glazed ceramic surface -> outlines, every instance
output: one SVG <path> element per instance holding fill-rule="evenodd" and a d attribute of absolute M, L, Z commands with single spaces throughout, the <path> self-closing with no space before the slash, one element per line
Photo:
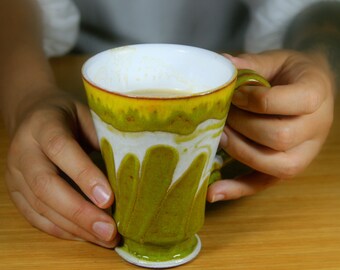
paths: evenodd
<path fill-rule="evenodd" d="M 138 265 L 150 267 L 167 267 L 179 265 L 193 259 L 198 253 L 201 245 L 197 234 L 204 222 L 205 199 L 208 184 L 221 134 L 225 123 L 236 81 L 237 72 L 232 64 L 221 55 L 202 49 L 180 45 L 160 44 L 147 44 L 130 46 L 114 49 L 100 53 L 86 62 L 83 68 L 83 76 L 89 104 L 98 135 L 110 182 L 115 194 L 114 218 L 124 241 L 117 251 L 124 259 Z"/>

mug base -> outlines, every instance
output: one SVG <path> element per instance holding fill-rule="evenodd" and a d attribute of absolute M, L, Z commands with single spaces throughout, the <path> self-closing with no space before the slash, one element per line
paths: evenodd
<path fill-rule="evenodd" d="M 199 236 L 196 234 L 195 236 L 197 240 L 197 244 L 193 251 L 185 257 L 184 258 L 176 259 L 165 261 L 155 261 L 143 260 L 127 252 L 127 251 L 120 247 L 116 247 L 115 250 L 117 254 L 125 260 L 130 263 L 141 267 L 150 268 L 169 268 L 178 266 L 186 263 L 194 259 L 199 253 L 201 249 L 201 242 Z"/>

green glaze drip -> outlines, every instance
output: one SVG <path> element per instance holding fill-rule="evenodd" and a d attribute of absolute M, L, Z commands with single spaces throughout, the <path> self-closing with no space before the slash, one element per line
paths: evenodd
<path fill-rule="evenodd" d="M 178 161 L 178 154 L 176 150 L 170 147 L 161 145 L 152 147 L 146 152 L 143 163 L 141 172 L 141 176 L 138 188 L 135 205 L 128 222 L 126 230 L 126 235 L 130 238 L 135 239 L 138 241 L 143 238 L 152 221 L 153 217 L 158 211 L 162 201 L 168 191 L 171 184 L 174 171 Z M 125 200 L 123 203 L 126 204 Z"/>
<path fill-rule="evenodd" d="M 118 230 L 123 236 L 124 242 L 122 248 L 131 254 L 141 259 L 153 261 L 164 261 L 182 258 L 191 253 L 197 245 L 195 233 L 203 226 L 205 197 L 207 185 L 207 181 L 197 190 L 207 158 L 207 154 L 198 155 L 183 175 L 172 185 L 173 175 L 179 159 L 177 150 L 171 147 L 163 145 L 154 146 L 148 149 L 141 166 L 136 156 L 128 153 L 123 159 L 116 173 L 114 164 L 113 151 L 107 140 L 102 138 L 101 143 L 102 151 L 110 181 L 116 197 L 114 217 L 118 225 Z"/>
<path fill-rule="evenodd" d="M 115 163 L 112 149 L 110 144 L 107 140 L 106 138 L 102 138 L 100 143 L 101 151 L 104 162 L 105 162 L 106 170 L 110 184 L 114 192 L 115 199 L 115 203 L 114 207 L 116 208 L 120 208 L 119 190 L 116 175 Z M 116 216 L 116 220 L 120 220 L 120 217 Z M 118 214 L 120 212 L 114 211 Z"/>
<path fill-rule="evenodd" d="M 109 142 L 108 143 L 107 139 L 103 138 L 101 141 L 101 152 L 105 163 L 108 176 L 111 186 L 116 190 L 118 190 L 117 186 L 116 173 L 114 159 L 112 149 Z"/>
<path fill-rule="evenodd" d="M 187 219 L 186 230 L 186 236 L 184 237 L 189 237 L 199 231 L 202 226 L 203 226 L 204 220 L 205 210 L 206 196 L 208 184 L 208 179 L 206 179 L 200 188 L 196 196 L 190 212 Z"/>
<path fill-rule="evenodd" d="M 129 222 L 128 218 L 130 217 L 133 210 L 135 206 L 137 190 L 139 182 L 139 176 L 140 164 L 138 159 L 135 155 L 127 154 L 123 159 L 120 166 L 117 175 L 118 180 L 119 178 L 119 206 L 116 210 L 114 216 L 117 221 L 120 233 L 124 235 L 127 230 L 129 226 Z M 124 213 L 124 215 L 119 216 L 118 213 Z"/>
<path fill-rule="evenodd" d="M 200 154 L 192 163 L 188 169 L 185 172 L 171 187 L 159 208 L 158 212 L 154 217 L 153 221 L 144 237 L 143 242 L 164 245 L 174 244 L 185 238 L 186 233 L 185 229 L 188 222 L 188 215 L 191 211 L 192 207 L 201 177 L 207 158 L 207 154 Z M 199 213 L 194 213 L 195 215 Z"/>

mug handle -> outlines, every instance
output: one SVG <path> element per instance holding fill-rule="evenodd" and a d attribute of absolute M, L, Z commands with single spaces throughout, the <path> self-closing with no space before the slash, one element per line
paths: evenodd
<path fill-rule="evenodd" d="M 254 71 L 249 69 L 239 69 L 238 71 L 237 78 L 235 86 L 235 92 L 240 87 L 246 85 L 258 86 L 271 87 L 270 83 L 263 77 Z M 218 180 L 222 179 L 221 169 L 231 163 L 234 159 L 227 154 L 223 149 L 219 148 L 216 154 L 214 163 L 211 172 L 209 180 L 209 185 L 213 183 Z"/>

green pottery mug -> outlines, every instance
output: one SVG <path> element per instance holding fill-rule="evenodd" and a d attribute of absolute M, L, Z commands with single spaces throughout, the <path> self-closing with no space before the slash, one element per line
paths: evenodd
<path fill-rule="evenodd" d="M 229 60 L 219 54 L 200 48 L 171 44 L 142 44 L 121 47 L 102 52 L 90 58 L 82 68 L 83 79 L 91 112 L 100 143 L 102 155 L 105 163 L 109 180 L 115 195 L 115 202 L 113 215 L 123 242 L 115 251 L 127 261 L 136 265 L 155 268 L 173 267 L 188 262 L 197 256 L 201 248 L 201 243 L 197 233 L 203 225 L 207 187 L 209 183 L 219 177 L 218 172 L 224 161 L 216 154 L 227 116 L 234 89 L 241 84 L 268 84 L 262 77 L 251 71 L 238 71 Z"/>

